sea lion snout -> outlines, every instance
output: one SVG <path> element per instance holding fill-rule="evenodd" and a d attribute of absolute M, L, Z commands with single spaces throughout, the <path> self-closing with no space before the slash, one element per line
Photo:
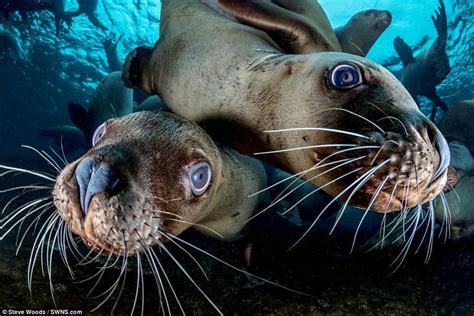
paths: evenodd
<path fill-rule="evenodd" d="M 120 190 L 123 185 L 123 181 L 117 171 L 110 167 L 91 158 L 86 158 L 77 166 L 75 174 L 79 187 L 81 208 L 85 215 L 86 214 L 91 200 L 94 195 L 100 193 L 105 193 L 110 196 L 112 196 Z"/>

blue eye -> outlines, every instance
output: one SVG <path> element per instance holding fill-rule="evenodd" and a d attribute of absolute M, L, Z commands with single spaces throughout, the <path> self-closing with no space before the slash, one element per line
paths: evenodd
<path fill-rule="evenodd" d="M 192 166 L 189 173 L 189 179 L 192 192 L 196 196 L 200 196 L 204 194 L 209 186 L 211 181 L 212 175 L 212 170 L 210 164 L 206 162 L 201 162 Z"/>
<path fill-rule="evenodd" d="M 339 64 L 331 69 L 329 75 L 329 82 L 334 89 L 345 90 L 350 89 L 356 87 L 362 83 L 362 76 L 360 71 L 358 67 L 352 64 Z"/>
<path fill-rule="evenodd" d="M 106 122 L 102 124 L 101 124 L 95 131 L 92 138 L 92 146 L 96 146 L 95 145 L 106 133 Z"/>

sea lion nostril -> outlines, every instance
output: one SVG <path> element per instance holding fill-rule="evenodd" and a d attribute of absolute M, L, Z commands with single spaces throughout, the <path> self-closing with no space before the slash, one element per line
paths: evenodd
<path fill-rule="evenodd" d="M 79 187 L 80 202 L 82 211 L 86 214 L 91 200 L 94 195 L 98 193 L 106 193 L 113 195 L 120 191 L 123 185 L 123 182 L 117 172 L 111 168 L 102 164 L 91 158 L 86 158 L 77 166 L 75 174 Z"/>

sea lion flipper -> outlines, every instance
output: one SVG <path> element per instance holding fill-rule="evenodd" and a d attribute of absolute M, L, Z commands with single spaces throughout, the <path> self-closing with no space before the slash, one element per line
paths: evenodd
<path fill-rule="evenodd" d="M 153 52 L 153 48 L 151 47 L 142 46 L 133 50 L 127 57 L 125 62 L 123 66 L 122 78 L 126 87 L 129 88 L 143 88 L 143 73 L 148 64 L 148 61 Z"/>
<path fill-rule="evenodd" d="M 437 31 L 440 40 L 444 43 L 446 42 L 447 36 L 447 19 L 445 7 L 443 0 L 440 0 L 440 6 L 437 12 L 435 9 L 435 15 L 431 16 L 434 25 Z"/>
<path fill-rule="evenodd" d="M 74 125 L 76 126 L 83 131 L 85 131 L 87 127 L 87 119 L 88 115 L 87 111 L 82 105 L 70 102 L 68 105 L 68 109 L 69 115 Z"/>
<path fill-rule="evenodd" d="M 204 3 L 218 12 L 234 18 L 241 23 L 263 30 L 272 37 L 283 50 L 288 53 L 309 53 L 330 50 L 331 46 L 320 33 L 309 24 L 306 18 L 299 14 L 281 7 L 270 1 L 247 0 L 243 1 L 219 0 L 203 0 Z"/>
<path fill-rule="evenodd" d="M 400 57 L 404 66 L 405 66 L 414 60 L 413 51 L 411 48 L 401 37 L 397 36 L 394 41 L 394 46 L 395 50 Z"/>

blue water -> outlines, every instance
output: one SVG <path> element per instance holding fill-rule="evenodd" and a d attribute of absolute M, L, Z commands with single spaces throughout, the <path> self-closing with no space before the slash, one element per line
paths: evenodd
<path fill-rule="evenodd" d="M 275 289 L 248 285 L 245 278 L 228 271 L 218 275 L 222 267 L 206 261 L 213 277 L 210 284 L 202 279 L 205 288 L 228 313 L 247 314 L 377 314 L 386 312 L 396 314 L 426 314 L 441 313 L 474 314 L 474 308 L 474 253 L 471 240 L 464 242 L 453 251 L 442 250 L 436 254 L 432 264 L 428 266 L 416 258 L 394 278 L 386 278 L 390 271 L 379 266 L 389 266 L 393 256 L 384 254 L 348 258 L 346 242 L 343 247 L 331 237 L 321 241 L 314 236 L 315 247 L 322 249 L 315 258 L 307 258 L 307 252 L 312 249 L 308 244 L 294 254 L 288 254 L 276 261 L 274 270 L 268 262 L 263 264 L 263 275 L 282 283 L 291 285 L 316 297 L 308 299 L 297 295 L 279 292 Z M 10 32 L 17 38 L 20 48 L 19 58 L 0 65 L 0 162 L 22 166 L 38 166 L 38 158 L 29 151 L 21 148 L 21 144 L 30 144 L 43 148 L 56 145 L 38 135 L 38 129 L 60 124 L 70 124 L 67 102 L 86 104 L 97 85 L 109 72 L 103 42 L 109 36 L 123 36 L 118 48 L 119 57 L 123 60 L 132 48 L 144 45 L 153 46 L 158 38 L 161 5 L 159 0 L 101 0 L 95 12 L 108 31 L 99 30 L 84 16 L 75 17 L 73 25 L 56 36 L 52 14 L 47 12 L 30 13 L 24 22 L 15 14 L 9 21 L 0 19 L 0 28 Z M 333 27 L 341 26 L 356 12 L 368 9 L 389 10 L 392 14 L 392 24 L 378 40 L 367 57 L 389 68 L 396 76 L 400 76 L 402 65 L 393 48 L 394 37 L 401 36 L 411 47 L 420 43 L 415 55 L 430 47 L 437 35 L 430 16 L 438 6 L 437 0 L 416 1 L 376 0 L 343 1 L 339 0 L 320 0 Z M 459 100 L 473 99 L 474 83 L 474 6 L 472 0 L 450 0 L 445 2 L 448 19 L 447 51 L 452 71 L 437 88 L 439 95 L 452 108 Z M 38 295 L 29 298 L 24 277 L 28 253 L 22 252 L 19 260 L 7 256 L 0 264 L 0 282 L 0 307 L 52 307 L 47 281 L 37 281 Z M 61 270 L 59 300 L 61 306 L 92 308 L 97 304 L 81 297 L 87 289 L 86 285 L 75 286 L 67 280 L 67 271 Z M 213 310 L 187 284 L 185 279 L 181 279 L 183 296 L 190 295 L 184 304 L 191 313 L 206 314 Z M 210 245 L 216 249 L 228 247 L 233 263 L 239 265 L 241 257 L 237 246 L 222 245 L 213 241 Z M 128 314 L 128 307 L 133 303 L 134 285 L 128 287 L 120 314 Z M 157 295 L 147 301 L 148 314 L 156 314 Z M 420 98 L 422 109 L 428 116 L 431 110 L 431 101 Z M 77 8 L 76 0 L 66 0 L 66 11 Z M 264 249 L 258 259 L 272 256 L 272 250 Z M 0 252 L 14 253 L 13 246 L 7 245 Z M 368 224 L 378 225 L 380 219 L 369 217 Z M 109 306 L 97 314 L 105 314 Z M 358 213 L 353 216 L 360 218 L 362 214 Z M 326 233 L 328 228 L 320 227 Z"/>

